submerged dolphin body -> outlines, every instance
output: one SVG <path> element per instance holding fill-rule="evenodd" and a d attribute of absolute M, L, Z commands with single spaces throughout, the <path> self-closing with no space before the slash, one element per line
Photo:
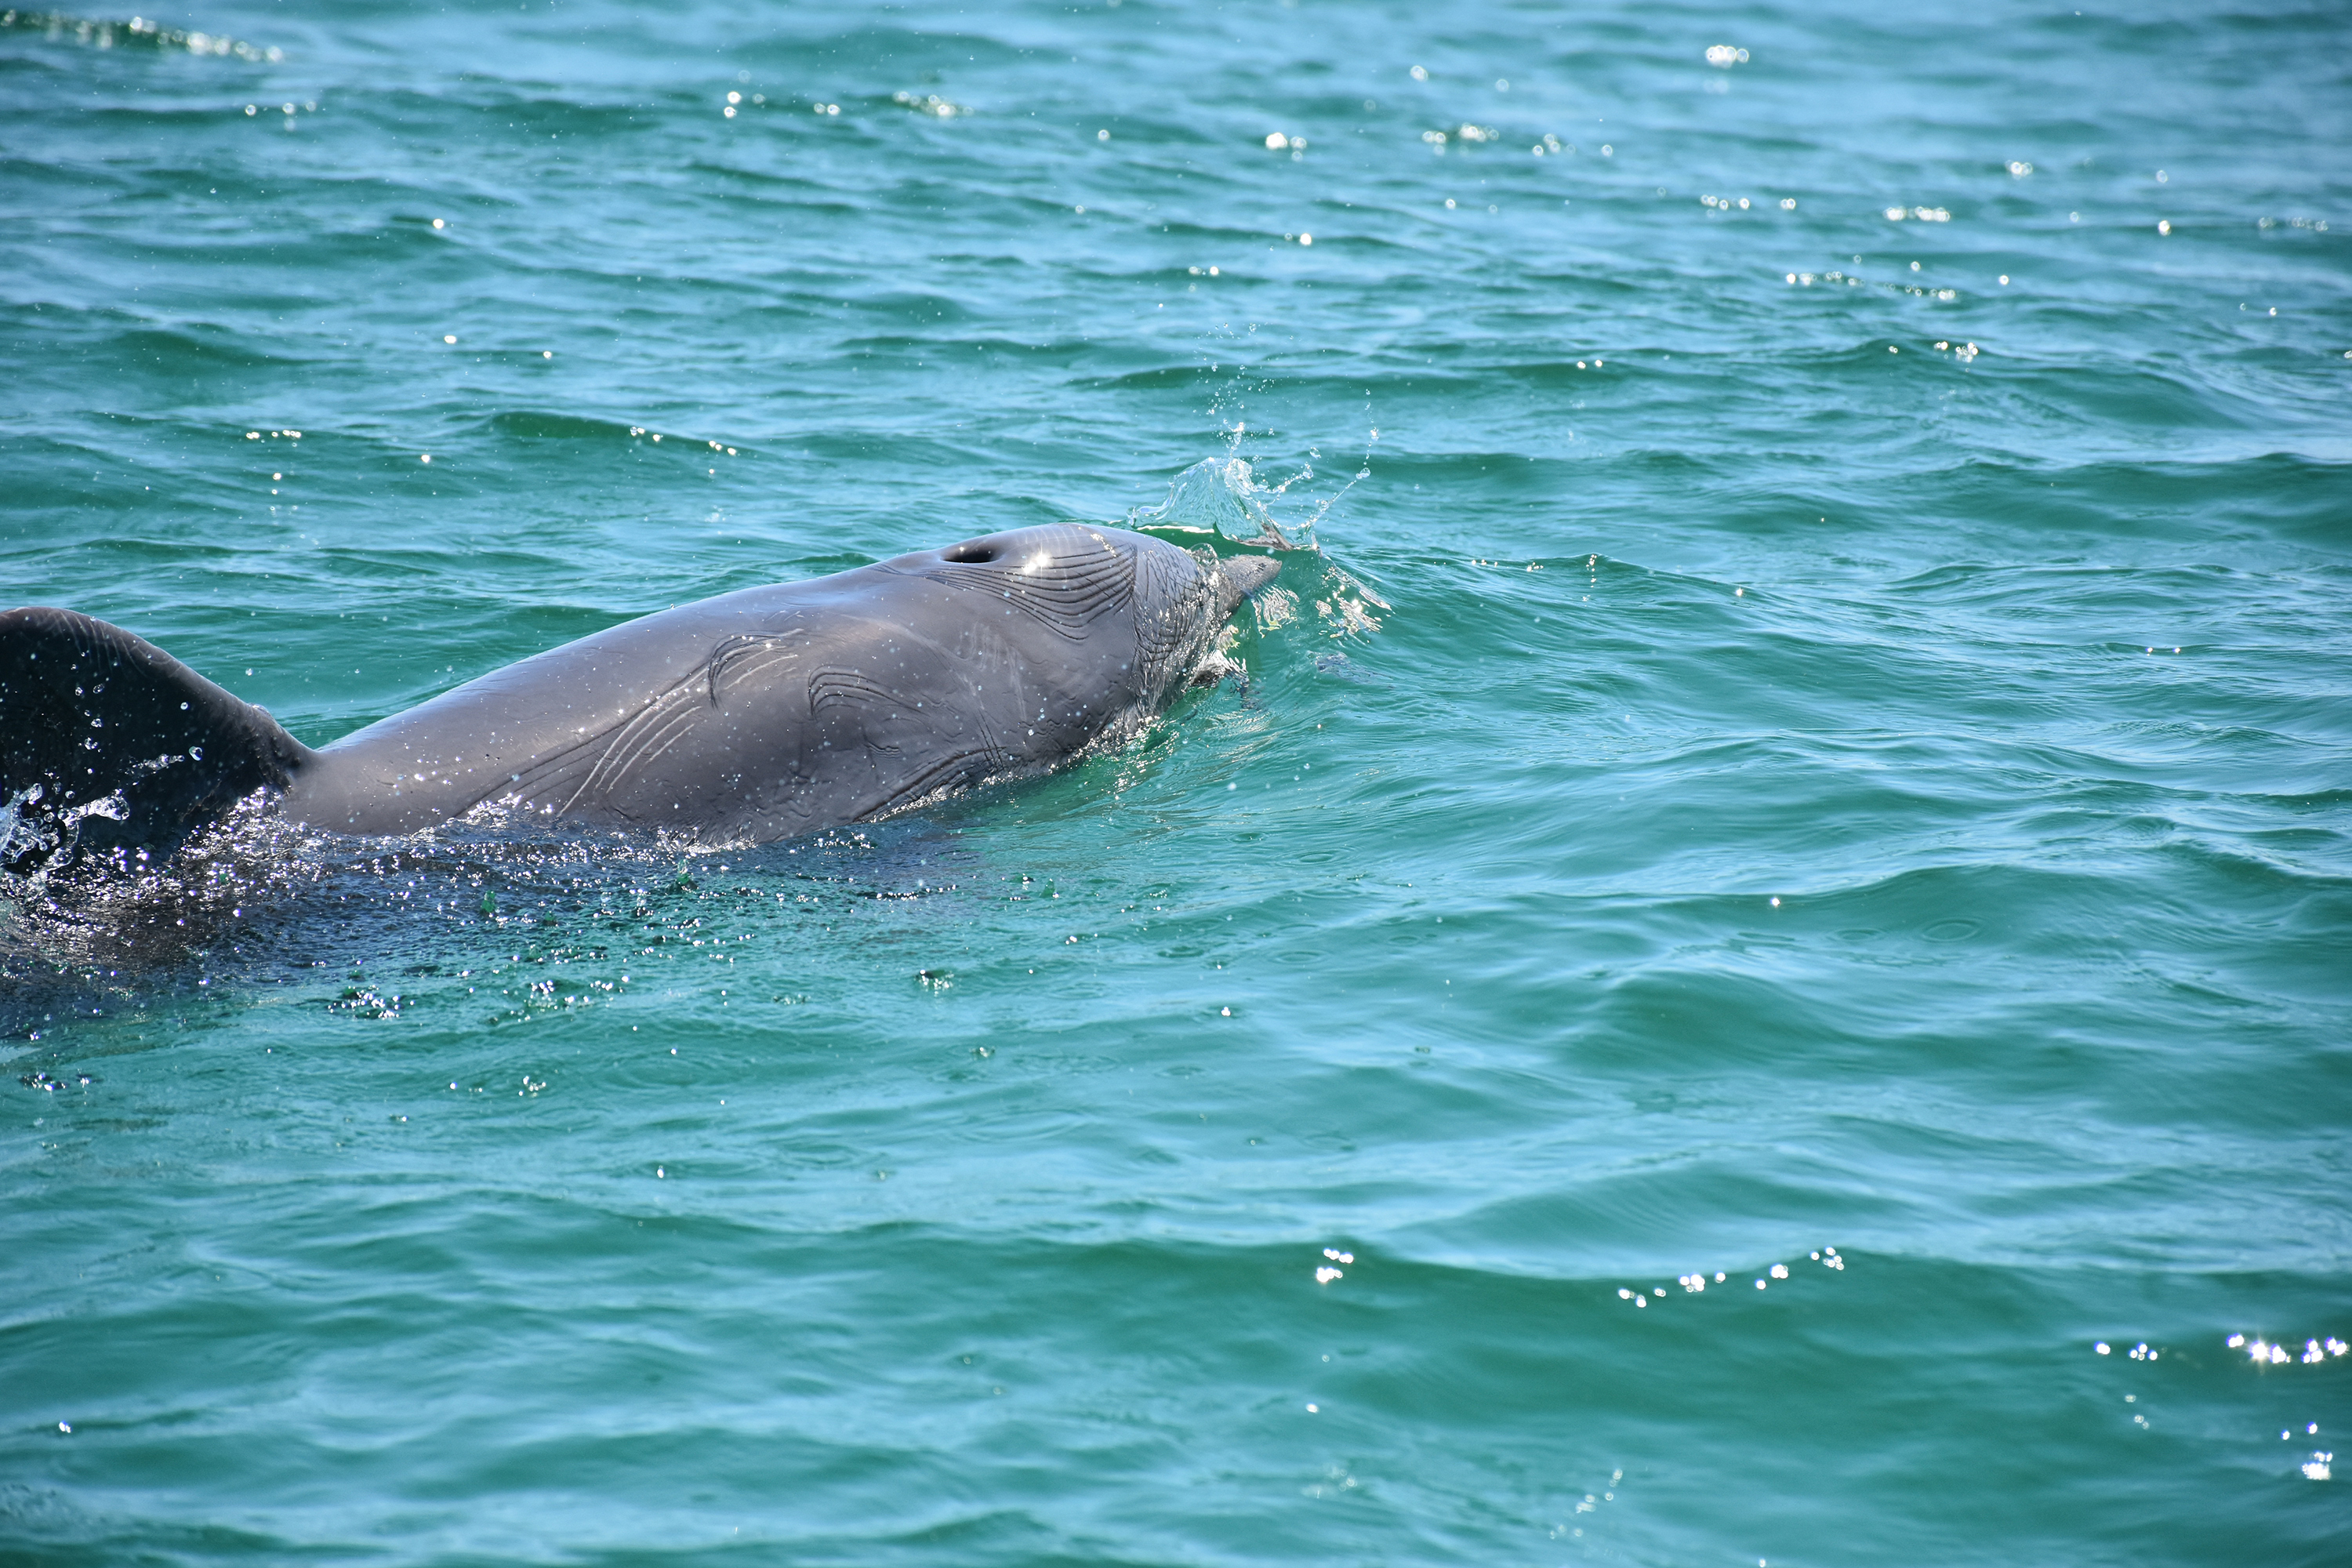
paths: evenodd
<path fill-rule="evenodd" d="M 129 632 L 70 611 L 34 608 L 0 613 L 0 861 L 18 872 L 92 852 L 163 854 L 258 789 L 281 817 L 362 836 L 411 834 L 492 804 L 530 819 L 676 829 L 719 841 L 771 840 L 881 816 L 949 789 L 1046 772 L 1096 742 L 1133 733 L 1201 668 L 1232 610 L 1279 569 L 1265 556 L 1221 559 L 1116 528 L 1057 523 L 992 535 L 813 580 L 740 591 L 631 621 L 486 675 L 316 751 L 299 742 L 272 719 Z"/>

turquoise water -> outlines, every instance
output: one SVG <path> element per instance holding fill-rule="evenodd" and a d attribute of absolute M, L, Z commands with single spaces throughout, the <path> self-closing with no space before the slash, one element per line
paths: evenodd
<path fill-rule="evenodd" d="M 162 18 L 247 48 L 16 24 L 0 29 L 0 600 L 70 605 L 137 630 L 320 742 L 521 656 L 668 605 L 1038 521 L 1241 524 L 1255 506 L 1319 545 L 1243 624 L 1246 678 L 1196 694 L 1130 750 L 862 831 L 752 850 L 455 835 L 389 847 L 229 835 L 150 884 L 55 906 L 23 888 L 1 948 L 0 1557 L 11 1562 L 2147 1563 L 2345 1562 L 2352 1516 L 2332 1455 L 2352 1419 L 2352 58 L 2335 7 L 1958 7 L 1895 24 L 1880 8 L 1162 6 L 505 7 L 243 5 Z"/>

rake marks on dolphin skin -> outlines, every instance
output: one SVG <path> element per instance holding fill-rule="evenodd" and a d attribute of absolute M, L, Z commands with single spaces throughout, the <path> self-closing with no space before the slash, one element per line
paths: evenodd
<path fill-rule="evenodd" d="M 805 628 L 794 627 L 783 633 L 738 636 L 726 638 L 713 651 L 707 666 L 709 700 L 713 707 L 720 703 L 722 680 L 740 680 L 778 668 L 800 657 L 797 646 L 786 643 L 785 638 L 800 635 Z"/>
<path fill-rule="evenodd" d="M 1057 531 L 1074 537 L 1035 546 L 1028 557 L 1013 563 L 1011 574 L 1001 565 L 977 566 L 946 563 L 921 574 L 931 581 L 1007 601 L 1009 605 L 1072 641 L 1083 639 L 1093 621 L 1132 602 L 1135 572 L 1129 556 L 1091 531 L 1074 528 Z"/>
<path fill-rule="evenodd" d="M 701 668 L 658 694 L 622 724 L 538 763 L 515 781 L 512 794 L 522 805 L 566 815 L 586 805 L 604 805 L 628 815 L 622 800 L 631 781 L 692 734 L 721 703 L 726 688 L 791 663 L 800 657 L 797 647 L 785 641 L 800 628 L 782 634 L 746 634 L 722 639 Z M 550 800 L 567 784 L 573 786 L 559 802 Z"/>

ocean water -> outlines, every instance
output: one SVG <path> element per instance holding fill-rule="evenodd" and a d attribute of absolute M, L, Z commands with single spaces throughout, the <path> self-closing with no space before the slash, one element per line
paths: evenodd
<path fill-rule="evenodd" d="M 1267 515 L 1302 542 L 1237 645 L 1248 675 L 1190 697 L 1131 748 L 864 829 L 752 849 L 467 834 L 385 846 L 229 834 L 147 882 L 66 900 L 17 888 L 0 942 L 0 1556 L 6 1563 L 2325 1563 L 2351 1560 L 2352 1352 L 2352 58 L 2340 6 L 1352 5 L 221 5 L 110 30 L 0 17 L 0 601 L 78 607 L 157 641 L 319 743 L 518 658 L 667 605 L 1044 520 L 1241 529 Z"/>

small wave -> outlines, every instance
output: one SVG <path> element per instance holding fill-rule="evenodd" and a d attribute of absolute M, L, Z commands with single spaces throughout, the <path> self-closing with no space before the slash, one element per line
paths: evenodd
<path fill-rule="evenodd" d="M 970 107 L 955 103 L 935 93 L 919 94 L 901 89 L 891 96 L 893 102 L 920 114 L 941 119 L 949 119 L 973 114 L 974 110 Z"/>
<path fill-rule="evenodd" d="M 532 410 L 517 410 L 499 413 L 483 421 L 482 427 L 492 435 L 528 440 L 556 439 L 627 439 L 640 435 L 640 428 L 625 423 L 589 416 Z"/>
<path fill-rule="evenodd" d="M 0 12 L 0 29 L 38 34 L 47 42 L 69 42 L 100 49 L 142 48 L 162 53 L 185 53 L 200 57 L 229 57 L 253 63 L 278 63 L 286 58 L 282 49 L 199 31 L 168 28 L 149 18 L 134 17 L 125 21 L 84 18 L 59 12 L 39 12 L 11 9 Z"/>
<path fill-rule="evenodd" d="M 170 379 L 212 373 L 229 373 L 265 369 L 289 369 L 303 363 L 296 356 L 255 348 L 252 336 L 209 325 L 192 328 L 142 326 L 116 331 L 103 346 L 118 353 L 129 372 Z"/>

